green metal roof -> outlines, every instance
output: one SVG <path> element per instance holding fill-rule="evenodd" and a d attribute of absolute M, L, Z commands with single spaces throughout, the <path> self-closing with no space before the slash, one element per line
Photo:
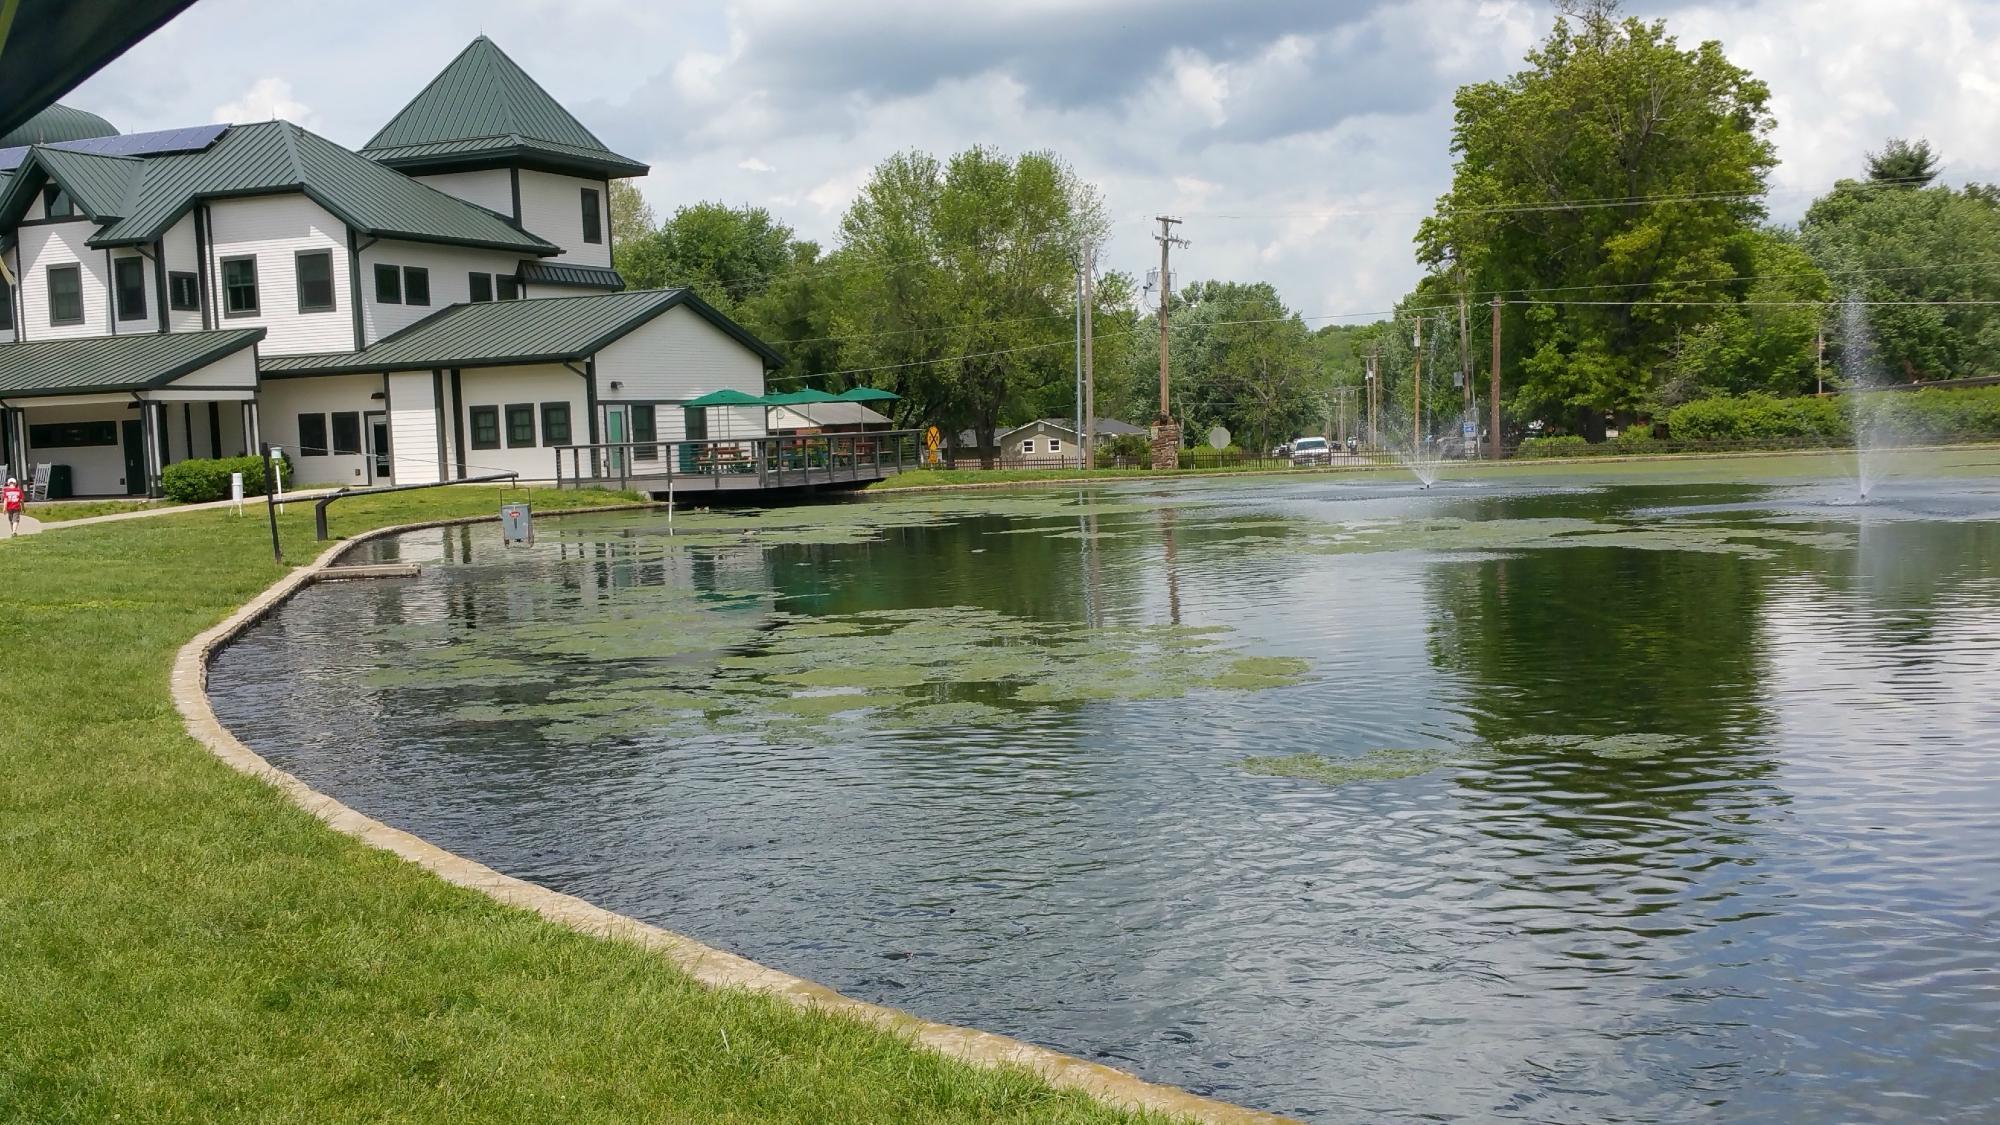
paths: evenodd
<path fill-rule="evenodd" d="M 549 260 L 524 263 L 520 273 L 521 279 L 525 283 L 621 290 L 625 288 L 625 282 L 615 269 Z"/>
<path fill-rule="evenodd" d="M 262 340 L 267 330 L 259 327 L 217 331 L 72 338 L 0 345 L 0 398 L 11 398 L 142 390 L 168 383 Z"/>
<path fill-rule="evenodd" d="M 676 306 L 685 305 L 776 366 L 782 357 L 686 289 L 677 289 L 453 305 L 389 336 L 361 352 L 262 357 L 260 368 L 267 374 L 330 374 L 495 366 L 578 361 L 587 358 L 648 321 Z"/>
<path fill-rule="evenodd" d="M 486 36 L 477 37 L 363 147 L 362 155 L 400 167 L 461 165 L 510 153 L 526 161 L 580 167 L 597 174 L 623 176 L 644 175 L 646 166 L 613 153 Z"/>
<path fill-rule="evenodd" d="M 107 224 L 130 213 L 143 169 L 143 161 L 137 159 L 81 153 L 52 148 L 32 148 L 27 159 L 40 167 L 68 193 L 80 209 L 94 221 Z"/>
<path fill-rule="evenodd" d="M 55 143 L 117 135 L 118 130 L 98 114 L 59 104 L 48 106 L 0 137 L 0 148 Z"/>
<path fill-rule="evenodd" d="M 554 245 L 518 229 L 493 212 L 433 189 L 290 123 L 275 121 L 230 127 L 215 144 L 202 152 L 145 157 L 136 197 L 118 222 L 109 224 L 89 242 L 94 247 L 137 245 L 156 239 L 201 199 L 300 191 L 364 235 L 547 255 L 560 252 Z M 0 224 L 15 212 L 15 192 L 0 196 Z M 22 187 L 26 177 L 16 175 L 13 187 Z"/>

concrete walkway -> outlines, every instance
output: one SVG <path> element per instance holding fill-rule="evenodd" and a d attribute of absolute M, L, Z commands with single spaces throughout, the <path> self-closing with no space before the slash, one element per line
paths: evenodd
<path fill-rule="evenodd" d="M 23 516 L 19 530 L 20 535 L 38 534 L 43 531 L 194 512 L 232 508 L 235 502 L 228 500 L 196 504 L 165 505 L 149 508 L 70 520 L 39 521 L 28 515 Z M 279 503 L 301 502 L 314 500 L 335 490 L 330 488 L 283 494 L 277 498 Z M 263 497 L 248 497 L 244 502 L 245 511 L 262 505 Z"/>

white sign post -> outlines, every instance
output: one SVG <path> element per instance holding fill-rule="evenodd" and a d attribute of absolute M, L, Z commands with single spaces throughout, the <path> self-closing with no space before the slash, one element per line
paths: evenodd
<path fill-rule="evenodd" d="M 284 463 L 283 459 L 282 448 L 278 446 L 271 446 L 269 450 L 269 459 L 273 480 L 269 483 L 273 494 L 277 497 L 282 497 L 284 491 L 283 470 Z M 285 510 L 284 504 L 280 500 L 276 506 L 276 510 L 282 514 Z"/>

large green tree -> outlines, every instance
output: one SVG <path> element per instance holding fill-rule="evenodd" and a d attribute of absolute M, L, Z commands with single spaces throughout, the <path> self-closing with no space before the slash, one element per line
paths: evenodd
<path fill-rule="evenodd" d="M 851 256 L 851 269 L 834 322 L 844 340 L 842 354 L 850 372 L 905 395 L 905 413 L 976 434 L 981 449 L 990 451 L 999 423 L 1049 399 L 1048 387 L 1072 380 L 1075 267 L 1086 247 L 1101 243 L 1106 227 L 1101 199 L 1059 157 L 1043 151 L 1012 157 L 993 149 L 975 146 L 944 161 L 923 152 L 898 153 L 879 165 L 841 221 L 842 251 Z"/>
<path fill-rule="evenodd" d="M 2000 306 L 1968 302 L 2000 301 L 2000 275 L 1992 264 L 2000 258 L 2000 208 L 1986 189 L 1923 185 L 1919 178 L 1874 178 L 1880 155 L 1870 157 L 1870 181 L 1843 180 L 1810 207 L 1802 225 L 1802 244 L 1842 290 L 1871 302 L 1866 315 L 1882 369 L 1872 376 L 1900 382 L 2000 372 Z"/>
<path fill-rule="evenodd" d="M 704 202 L 678 208 L 672 216 L 653 231 L 614 245 L 615 265 L 633 288 L 688 287 L 723 312 L 734 315 L 742 304 L 761 293 L 796 264 L 800 256 L 791 228 L 760 207 L 731 207 L 722 203 Z"/>
<path fill-rule="evenodd" d="M 1674 342 L 1654 405 L 1659 410 L 1709 395 L 1760 392 L 1782 396 L 1816 392 L 1820 375 L 1820 339 L 1829 326 L 1828 303 L 1835 295 L 1829 279 L 1803 248 L 1796 233 L 1780 227 L 1759 231 L 1751 247 L 1751 279 L 1741 302 L 1718 308 L 1712 318 L 1689 329 Z"/>
<path fill-rule="evenodd" d="M 1287 307 L 1271 284 L 1205 281 L 1183 286 L 1170 303 L 1169 334 L 1172 409 L 1190 440 L 1198 440 L 1214 426 L 1223 425 L 1245 448 L 1261 448 L 1324 428 L 1330 405 L 1331 378 L 1299 313 Z M 1157 413 L 1157 346 L 1128 349 L 1118 404 L 1126 417 L 1144 419 Z M 1157 341 L 1157 314 L 1146 319 L 1141 334 Z"/>
<path fill-rule="evenodd" d="M 1630 302 L 1731 299 L 1743 295 L 1745 283 L 1718 281 L 1750 274 L 1767 175 L 1774 164 L 1767 86 L 1730 61 L 1715 41 L 1684 50 L 1663 23 L 1619 18 L 1613 3 L 1564 4 L 1549 36 L 1527 56 L 1527 68 L 1504 81 L 1462 86 L 1456 97 L 1454 183 L 1416 239 L 1423 262 L 1477 290 L 1513 293 L 1505 322 L 1512 398 L 1526 413 L 1575 410 L 1587 430 L 1592 414 L 1645 408 L 1676 337 L 1712 316 L 1712 306 Z"/>

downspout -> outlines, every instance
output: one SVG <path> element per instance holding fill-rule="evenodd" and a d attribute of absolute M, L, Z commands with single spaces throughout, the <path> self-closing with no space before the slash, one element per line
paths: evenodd
<path fill-rule="evenodd" d="M 155 270 L 158 332 L 163 334 L 169 331 L 169 318 L 168 295 L 164 254 L 164 238 L 155 241 L 153 254 Z"/>
<path fill-rule="evenodd" d="M 360 248 L 355 230 L 348 226 L 348 245 L 350 253 L 350 301 L 352 308 L 353 347 L 356 352 L 365 349 L 365 334 L 360 283 L 359 256 Z"/>
<path fill-rule="evenodd" d="M 110 248 L 104 249 L 104 259 L 106 264 L 107 306 L 107 318 L 110 336 L 118 335 L 118 324 L 120 317 L 120 311 L 117 306 L 115 287 L 115 273 Z"/>
<path fill-rule="evenodd" d="M 594 446 L 600 443 L 599 407 L 596 383 L 594 355 L 585 360 L 585 370 L 577 373 L 582 375 L 586 383 L 586 393 L 589 443 Z M 565 362 L 565 367 L 575 372 L 575 367 Z"/>
<path fill-rule="evenodd" d="M 389 439 L 389 449 L 380 452 L 387 453 L 389 464 L 389 481 L 396 484 L 396 466 L 393 405 L 390 389 L 390 374 L 385 370 L 382 374 L 382 381 L 385 421 Z M 368 475 L 372 476 L 372 470 Z"/>
<path fill-rule="evenodd" d="M 465 423 L 465 412 L 463 404 L 461 373 L 460 369 L 454 367 L 451 371 L 451 396 L 453 420 L 453 441 L 455 452 L 454 458 L 458 477 L 462 479 L 466 476 L 467 467 Z"/>
<path fill-rule="evenodd" d="M 447 460 L 448 456 L 446 434 L 444 423 L 444 385 L 442 369 L 433 369 L 434 416 L 437 438 L 437 475 L 440 482 L 447 480 Z"/>
<path fill-rule="evenodd" d="M 194 213 L 198 284 L 198 298 L 201 308 L 201 326 L 204 331 L 214 328 L 214 305 L 210 275 L 210 265 L 209 212 L 207 204 L 203 203 L 197 207 Z M 253 444 L 251 453 L 257 452 Z"/>

